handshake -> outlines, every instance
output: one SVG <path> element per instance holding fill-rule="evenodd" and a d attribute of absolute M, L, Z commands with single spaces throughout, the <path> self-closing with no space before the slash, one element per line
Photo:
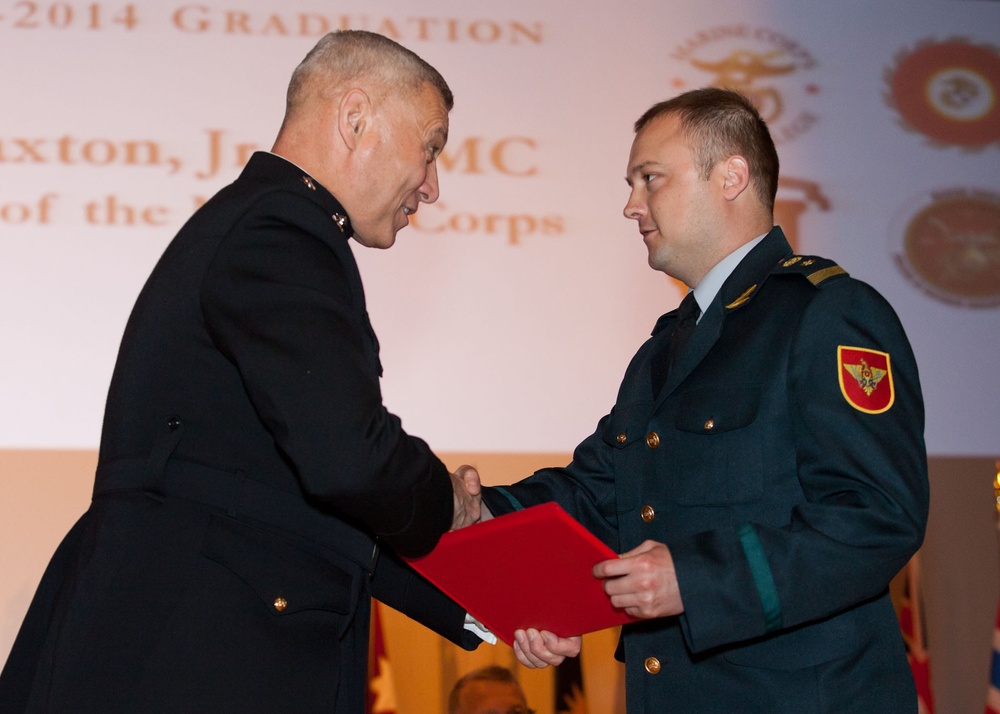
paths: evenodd
<path fill-rule="evenodd" d="M 457 530 L 480 521 L 484 517 L 482 502 L 480 476 L 473 466 L 462 465 L 451 475 L 454 497 L 454 506 L 451 530 Z M 485 515 L 487 519 L 491 516 L 487 510 Z"/>
<path fill-rule="evenodd" d="M 513 648 L 517 659 L 525 666 L 531 668 L 543 668 L 549 665 L 559 665 L 567 656 L 574 657 L 581 651 L 582 636 L 562 638 L 548 631 L 540 631 L 530 628 L 526 630 L 516 630 Z M 463 464 L 451 475 L 454 497 L 454 506 L 452 530 L 459 529 L 491 517 L 490 512 L 482 507 L 481 478 L 475 468 Z"/>

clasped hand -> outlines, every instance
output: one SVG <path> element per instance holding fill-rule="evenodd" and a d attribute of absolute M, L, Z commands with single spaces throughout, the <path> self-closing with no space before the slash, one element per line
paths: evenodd
<path fill-rule="evenodd" d="M 518 660 L 525 666 L 531 668 L 541 668 L 551 665 L 558 665 L 567 657 L 578 656 L 582 645 L 582 636 L 562 638 L 550 632 L 530 629 L 516 631 L 513 649 Z M 452 530 L 464 527 L 476 522 L 487 512 L 482 505 L 480 476 L 474 467 L 462 465 L 451 475 L 454 494 L 454 513 Z"/>
<path fill-rule="evenodd" d="M 462 465 L 451 475 L 454 499 L 453 517 L 451 530 L 456 530 L 470 525 L 479 521 L 482 513 L 481 478 L 474 467 Z"/>

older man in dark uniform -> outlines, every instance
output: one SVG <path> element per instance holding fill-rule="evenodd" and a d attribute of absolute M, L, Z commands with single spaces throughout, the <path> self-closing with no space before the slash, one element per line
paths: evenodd
<path fill-rule="evenodd" d="M 629 713 L 862 714 L 916 712 L 915 690 L 886 586 L 923 541 L 928 503 L 922 400 L 914 358 L 899 320 L 881 295 L 827 259 L 794 255 L 772 216 L 779 162 L 766 126 L 753 106 L 736 93 L 714 88 L 690 92 L 654 106 L 639 120 L 626 174 L 631 193 L 624 214 L 637 222 L 652 266 L 693 288 L 677 310 L 664 315 L 628 367 L 613 410 L 577 449 L 568 467 L 544 470 L 511 487 L 485 490 L 484 502 L 494 514 L 555 499 L 623 555 L 595 566 L 613 603 L 644 621 L 624 627 L 619 653 L 625 661 Z M 568 642 L 529 630 L 517 634 L 522 662 L 540 667 L 548 653 L 565 650 Z"/>
<path fill-rule="evenodd" d="M 238 179 L 201 208 L 171 243 L 142 290 L 126 328 L 108 398 L 92 505 L 63 542 L 49 566 L 0 679 L 0 712 L 363 712 L 370 599 L 373 595 L 471 648 L 478 639 L 463 629 L 465 614 L 397 560 L 381 543 L 408 557 L 427 553 L 446 530 L 478 519 L 477 485 L 458 482 L 420 439 L 407 435 L 380 399 L 378 342 L 368 320 L 362 284 L 348 241 L 387 249 L 418 207 L 438 199 L 436 160 L 447 139 L 452 94 L 439 73 L 410 51 L 377 34 L 346 31 L 325 36 L 295 71 L 288 91 L 286 117 L 271 153 L 255 153 Z"/>

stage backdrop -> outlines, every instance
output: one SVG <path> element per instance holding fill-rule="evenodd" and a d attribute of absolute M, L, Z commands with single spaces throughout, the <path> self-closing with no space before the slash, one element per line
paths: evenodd
<path fill-rule="evenodd" d="M 449 144 L 441 158 L 441 200 L 416 214 L 391 251 L 356 249 L 382 351 L 385 401 L 410 430 L 444 453 L 569 453 L 610 407 L 627 362 L 660 314 L 676 306 L 684 288 L 649 269 L 637 225 L 621 216 L 628 193 L 623 177 L 635 119 L 654 102 L 705 84 L 737 87 L 755 98 L 772 127 L 783 166 L 777 218 L 800 252 L 826 255 L 880 290 L 899 312 L 917 354 L 926 395 L 928 451 L 935 456 L 990 456 L 1000 451 L 1000 379 L 995 375 L 1000 333 L 1000 3 L 974 0 L 915 0 L 905 3 L 713 0 L 538 2 L 315 0 L 94 1 L 0 2 L 0 306 L 0 448 L 16 454 L 56 450 L 92 453 L 98 444 L 104 399 L 123 325 L 146 276 L 175 231 L 198 205 L 235 177 L 253 149 L 269 149 L 282 116 L 285 85 L 294 67 L 323 32 L 344 28 L 380 31 L 413 49 L 441 70 L 456 94 Z M 16 624 L 42 564 L 2 572 L 8 602 L 0 613 Z M 493 483 L 522 476 L 515 472 L 484 474 Z M 0 545 L 4 565 L 15 543 Z"/>

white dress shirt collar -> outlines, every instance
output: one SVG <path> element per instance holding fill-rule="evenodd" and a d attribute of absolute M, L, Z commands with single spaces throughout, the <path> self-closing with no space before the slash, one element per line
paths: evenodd
<path fill-rule="evenodd" d="M 713 267 L 699 283 L 694 290 L 695 298 L 703 315 L 727 279 L 743 259 L 756 245 L 760 243 L 767 234 L 765 233 L 734 250 Z"/>

